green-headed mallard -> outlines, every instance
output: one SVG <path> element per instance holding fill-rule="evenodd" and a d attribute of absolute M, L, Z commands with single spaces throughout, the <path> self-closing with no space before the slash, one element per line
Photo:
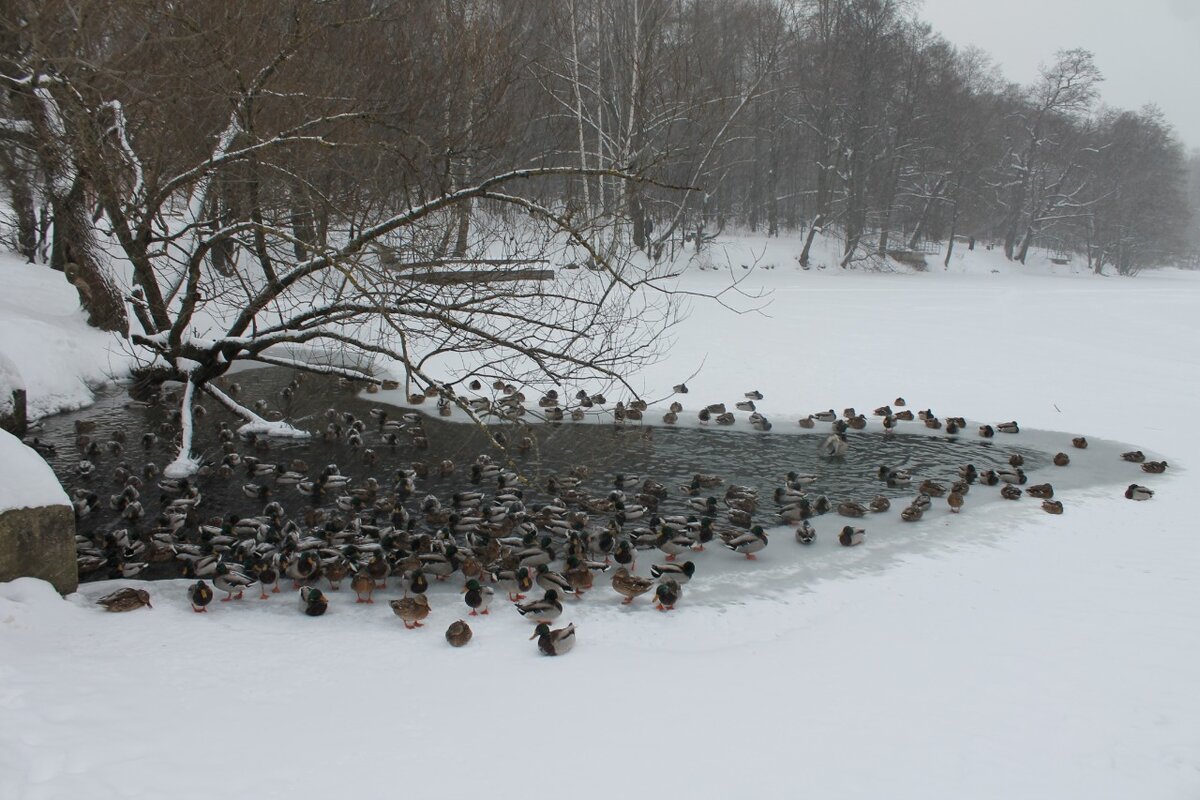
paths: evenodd
<path fill-rule="evenodd" d="M 1151 499 L 1154 495 L 1154 491 L 1147 487 L 1135 484 L 1130 484 L 1123 495 L 1128 499 L 1139 501 L 1143 501 Z"/>
<path fill-rule="evenodd" d="M 149 595 L 146 590 L 129 588 L 121 588 L 98 599 L 96 603 L 111 612 L 125 612 L 140 608 L 144 606 L 152 608 Z"/>
<path fill-rule="evenodd" d="M 563 608 L 559 598 L 559 593 L 553 589 L 548 589 L 540 600 L 536 600 L 526 603 L 517 605 L 518 612 L 527 619 L 537 622 L 551 622 L 556 619 L 562 614 Z"/>
<path fill-rule="evenodd" d="M 1019 424 L 1015 421 L 1010 421 L 996 424 L 996 430 L 999 432 L 1009 434 L 1014 434 L 1019 433 Z"/>
<path fill-rule="evenodd" d="M 305 586 L 300 588 L 299 593 L 300 602 L 302 611 L 307 615 L 313 617 L 322 616 L 326 611 L 328 607 L 328 600 L 319 588 L 312 586 Z"/>
<path fill-rule="evenodd" d="M 477 579 L 469 579 L 461 591 L 465 594 L 464 601 L 471 610 L 469 615 L 473 616 L 489 614 L 489 605 L 495 591 L 489 586 L 482 586 Z"/>
<path fill-rule="evenodd" d="M 847 525 L 843 527 L 839 534 L 839 543 L 843 546 L 849 547 L 861 544 L 865 539 L 865 530 L 861 528 L 856 528 Z"/>
<path fill-rule="evenodd" d="M 221 599 L 222 603 L 235 599 L 242 599 L 245 590 L 253 586 L 257 583 L 256 579 L 238 570 L 233 569 L 227 564 L 223 562 L 217 564 L 216 571 L 213 582 L 217 589 L 226 592 L 227 596 Z"/>
<path fill-rule="evenodd" d="M 525 599 L 526 593 L 533 587 L 533 579 L 529 569 L 525 567 L 520 567 L 514 570 L 502 570 L 496 574 L 496 582 L 508 595 L 508 599 L 513 602 Z"/>
<path fill-rule="evenodd" d="M 461 647 L 469 643 L 472 637 L 473 633 L 469 625 L 464 620 L 458 620 L 450 624 L 445 633 L 446 641 L 452 646 L 456 648 Z"/>
<path fill-rule="evenodd" d="M 536 638 L 539 651 L 548 656 L 556 656 L 565 654 L 571 650 L 575 643 L 575 627 L 573 623 L 564 628 L 552 630 L 547 623 L 539 623 L 530 639 Z"/>
<path fill-rule="evenodd" d="M 406 629 L 412 629 L 424 626 L 421 621 L 428 617 L 430 608 L 427 598 L 424 594 L 418 594 L 414 596 L 391 600 L 390 605 L 395 615 L 401 618 Z"/>
<path fill-rule="evenodd" d="M 188 593 L 188 597 L 193 610 L 198 613 L 202 613 L 207 611 L 207 606 L 213 599 L 213 591 L 205 581 L 201 580 L 196 583 L 189 586 Z"/>
<path fill-rule="evenodd" d="M 680 585 L 685 584 L 693 577 L 695 570 L 695 564 L 691 560 L 683 563 L 672 563 L 652 565 L 650 569 L 651 576 L 659 581 L 674 580 Z"/>
<path fill-rule="evenodd" d="M 764 549 L 768 543 L 767 536 L 761 525 L 754 525 L 748 532 L 722 539 L 725 547 L 742 554 L 748 559 L 753 560 L 757 558 L 756 553 Z"/>
<path fill-rule="evenodd" d="M 682 598 L 682 587 L 675 579 L 668 579 L 657 586 L 655 592 L 656 607 L 660 611 L 666 611 L 673 610 L 675 605 Z"/>

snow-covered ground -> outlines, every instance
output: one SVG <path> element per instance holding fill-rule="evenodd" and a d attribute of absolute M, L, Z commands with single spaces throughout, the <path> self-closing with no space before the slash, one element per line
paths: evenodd
<path fill-rule="evenodd" d="M 1153 271 L 1131 280 L 1013 267 L 985 250 L 922 274 L 796 269 L 791 243 L 729 238 L 722 249 L 748 292 L 771 290 L 769 306 L 741 316 L 698 298 L 664 362 L 633 381 L 652 398 L 704 365 L 684 399 L 690 409 L 759 389 L 778 431 L 813 410 L 854 406 L 866 412 L 903 394 L 912 408 L 1058 431 L 1076 466 L 1101 452 L 1069 450 L 1069 437 L 1081 434 L 1127 442 L 1171 463 L 1165 476 L 1145 475 L 1129 464 L 1127 478 L 1159 491 L 1150 503 L 1127 502 L 1119 484 L 1067 490 L 1061 518 L 1042 513 L 1035 502 L 971 505 L 949 526 L 943 509 L 920 523 L 947 544 L 920 553 L 871 553 L 872 542 L 840 554 L 863 567 L 768 593 L 755 592 L 755 573 L 807 556 L 783 530 L 744 572 L 743 590 L 687 595 L 674 613 L 658 614 L 645 598 L 626 608 L 604 582 L 560 619 L 578 625 L 579 645 L 564 659 L 539 657 L 527 624 L 499 597 L 489 618 L 470 619 L 476 638 L 461 651 L 447 647 L 441 632 L 466 611 L 454 586 L 435 586 L 426 628 L 407 632 L 384 602 L 357 606 L 349 592 L 333 593 L 326 617 L 306 618 L 292 594 L 213 605 L 207 615 L 189 611 L 182 581 L 150 584 L 154 609 L 107 615 L 91 603 L 114 584 L 92 584 L 63 601 L 44 583 L 22 580 L 0 586 L 0 798 L 320 797 L 349 792 L 463 796 L 534 792 L 586 798 L 618 794 L 711 797 L 808 794 L 828 798 L 1195 798 L 1200 792 L 1200 543 L 1193 530 L 1200 434 L 1191 418 L 1200 401 L 1200 274 Z M 716 289 L 730 273 L 690 270 L 683 279 L 688 289 Z"/>

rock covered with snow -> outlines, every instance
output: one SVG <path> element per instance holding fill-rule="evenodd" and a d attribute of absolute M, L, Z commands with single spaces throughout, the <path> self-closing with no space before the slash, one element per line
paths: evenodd
<path fill-rule="evenodd" d="M 0 430 L 0 513 L 12 509 L 33 508 L 51 506 L 70 506 L 70 500 L 51 468 L 42 457 L 15 437 L 5 431 Z"/>
<path fill-rule="evenodd" d="M 35 452 L 6 431 L 0 430 L 0 581 L 26 576 L 46 580 L 61 592 L 73 592 L 78 583 L 74 534 L 74 514 L 68 497 L 48 464 Z"/>

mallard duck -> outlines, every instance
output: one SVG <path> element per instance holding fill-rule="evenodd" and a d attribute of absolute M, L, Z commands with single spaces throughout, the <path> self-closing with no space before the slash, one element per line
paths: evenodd
<path fill-rule="evenodd" d="M 548 564 L 541 564 L 536 567 L 536 573 L 534 578 L 534 582 L 544 590 L 554 590 L 560 595 L 574 591 L 572 585 L 561 573 L 551 570 Z"/>
<path fill-rule="evenodd" d="M 472 637 L 473 633 L 469 625 L 464 620 L 458 620 L 450 624 L 445 633 L 446 641 L 452 646 L 456 648 L 461 647 L 469 643 Z"/>
<path fill-rule="evenodd" d="M 941 497 L 945 495 L 946 490 L 944 485 L 931 479 L 926 479 L 919 486 L 918 491 L 931 497 Z"/>
<path fill-rule="evenodd" d="M 149 594 L 146 590 L 129 588 L 121 588 L 100 598 L 95 602 L 109 612 L 125 612 L 140 608 L 144 606 L 152 608 Z"/>
<path fill-rule="evenodd" d="M 412 629 L 424 626 L 422 621 L 429 616 L 430 608 L 426 594 L 418 594 L 411 597 L 395 599 L 389 603 L 396 616 L 401 618 L 406 629 Z"/>
<path fill-rule="evenodd" d="M 669 563 L 651 566 L 650 571 L 652 577 L 660 581 L 667 580 L 673 580 L 682 585 L 687 583 L 693 577 L 695 570 L 695 564 L 690 560 L 681 564 L 677 563 Z"/>
<path fill-rule="evenodd" d="M 654 545 L 665 554 L 668 561 L 674 561 L 677 555 L 692 548 L 696 543 L 690 536 L 684 532 L 665 526 L 655 536 Z"/>
<path fill-rule="evenodd" d="M 1086 449 L 1088 446 L 1088 440 L 1083 436 L 1072 438 L 1072 443 L 1075 448 L 1080 449 Z"/>
<path fill-rule="evenodd" d="M 979 427 L 979 435 L 984 438 L 992 438 L 996 432 L 991 425 L 986 425 L 986 424 Z"/>
<path fill-rule="evenodd" d="M 752 390 L 744 393 L 744 397 L 750 400 L 760 401 L 764 399 L 764 395 L 760 391 L 756 390 Z"/>
<path fill-rule="evenodd" d="M 213 591 L 205 581 L 201 580 L 188 588 L 188 597 L 194 612 L 203 613 L 207 611 L 207 606 L 213 599 Z"/>
<path fill-rule="evenodd" d="M 806 545 L 810 545 L 815 541 L 816 531 L 809 522 L 806 520 L 801 522 L 797 528 L 795 533 L 798 543 Z"/>
<path fill-rule="evenodd" d="M 636 550 L 633 544 L 627 539 L 621 539 L 617 541 L 613 554 L 613 559 L 619 565 L 623 567 L 631 567 L 636 568 Z"/>
<path fill-rule="evenodd" d="M 496 573 L 496 582 L 503 591 L 507 592 L 509 600 L 513 602 L 525 599 L 526 593 L 533 587 L 533 580 L 530 570 L 525 567 L 519 567 L 514 570 L 502 570 Z"/>
<path fill-rule="evenodd" d="M 999 432 L 1009 434 L 1014 434 L 1019 433 L 1019 424 L 1015 421 L 1011 421 L 1007 422 L 1003 422 L 996 425 L 996 430 Z"/>
<path fill-rule="evenodd" d="M 845 434 L 836 433 L 832 433 L 823 440 L 819 448 L 820 453 L 830 458 L 837 458 L 844 457 L 848 450 L 848 443 Z"/>
<path fill-rule="evenodd" d="M 537 622 L 551 622 L 556 619 L 562 614 L 563 608 L 558 591 L 549 588 L 541 599 L 522 604 L 516 606 L 519 613 L 527 619 Z"/>
<path fill-rule="evenodd" d="M 1121 458 L 1128 462 L 1137 463 L 1141 463 L 1145 461 L 1145 456 L 1143 452 L 1138 450 L 1121 453 Z"/>
<path fill-rule="evenodd" d="M 681 599 L 682 593 L 682 587 L 675 579 L 667 579 L 659 584 L 655 590 L 656 608 L 660 611 L 666 611 L 673 610 L 676 603 Z"/>
<path fill-rule="evenodd" d="M 1135 484 L 1130 484 L 1123 495 L 1128 499 L 1139 501 L 1143 501 L 1151 499 L 1154 495 L 1154 491 L 1147 487 Z"/>
<path fill-rule="evenodd" d="M 850 501 L 840 503 L 837 507 L 838 514 L 846 517 L 855 518 L 860 518 L 865 516 L 868 512 L 868 508 L 860 502 Z"/>
<path fill-rule="evenodd" d="M 704 410 L 708 412 L 709 415 L 716 416 L 728 412 L 724 403 L 709 404 Z"/>
<path fill-rule="evenodd" d="M 564 628 L 552 630 L 547 623 L 539 623 L 530 639 L 536 638 L 539 651 L 545 655 L 550 656 L 564 655 L 572 649 L 576 640 L 575 627 L 573 623 Z"/>
<path fill-rule="evenodd" d="M 315 553 L 308 551 L 294 556 L 285 563 L 284 573 L 293 580 L 293 589 L 299 588 L 300 582 L 308 580 L 318 575 L 320 564 L 319 559 Z"/>
<path fill-rule="evenodd" d="M 924 424 L 926 428 L 936 430 L 941 429 L 943 425 L 940 419 L 934 416 L 929 416 L 924 419 Z"/>
<path fill-rule="evenodd" d="M 1159 474 L 1164 473 L 1168 467 L 1167 461 L 1146 461 L 1141 464 L 1142 471 L 1153 474 Z"/>
<path fill-rule="evenodd" d="M 1013 500 L 1020 500 L 1022 496 L 1022 490 L 1010 483 L 1006 483 L 1004 487 L 1001 490 L 1001 495 L 1004 499 Z"/>
<path fill-rule="evenodd" d="M 861 528 L 856 528 L 847 525 L 843 527 L 839 534 L 839 544 L 847 547 L 860 545 L 865 539 L 865 530 Z"/>
<path fill-rule="evenodd" d="M 977 479 L 980 484 L 986 486 L 995 486 L 999 484 L 1000 480 L 999 476 L 995 470 L 988 469 L 978 475 Z"/>
<path fill-rule="evenodd" d="M 1042 503 L 1042 509 L 1048 513 L 1057 515 L 1061 515 L 1063 512 L 1063 505 L 1061 501 L 1046 499 Z"/>
<path fill-rule="evenodd" d="M 1022 467 L 1025 463 L 1025 459 L 1023 455 L 1019 453 L 1014 453 L 1009 456 L 1008 462 L 1013 468 Z"/>
<path fill-rule="evenodd" d="M 867 425 L 867 418 L 862 414 L 850 417 L 846 422 L 847 426 L 851 429 L 860 431 L 866 429 Z"/>
<path fill-rule="evenodd" d="M 326 611 L 328 607 L 328 600 L 319 588 L 312 586 L 305 586 L 300 588 L 299 593 L 301 608 L 306 615 L 313 617 L 322 616 Z"/>
<path fill-rule="evenodd" d="M 718 415 L 714 418 L 716 423 L 720 425 L 732 425 L 736 420 L 735 415 L 731 412 L 726 412 Z"/>
<path fill-rule="evenodd" d="M 222 562 L 217 564 L 213 582 L 217 589 L 226 592 L 227 596 L 221 599 L 222 603 L 236 599 L 241 600 L 246 589 L 251 587 L 258 583 L 256 579 L 240 571 L 231 568 L 228 564 Z"/>
<path fill-rule="evenodd" d="M 662 420 L 665 425 L 673 425 L 677 423 L 678 419 L 678 412 L 672 411 L 668 411 L 663 416 Z"/>
<path fill-rule="evenodd" d="M 373 600 L 372 596 L 376 586 L 375 581 L 365 569 L 357 571 L 351 580 L 351 589 L 357 594 L 356 603 L 364 603 L 373 604 Z"/>
<path fill-rule="evenodd" d="M 885 495 L 878 495 L 870 501 L 869 508 L 871 512 L 880 513 L 888 511 L 891 505 L 890 501 Z"/>
<path fill-rule="evenodd" d="M 956 491 L 951 491 L 947 497 L 947 502 L 952 513 L 959 513 L 965 502 L 965 499 L 963 493 Z"/>
<path fill-rule="evenodd" d="M 875 416 L 882 417 L 893 416 L 893 411 L 891 407 L 886 405 L 874 409 L 873 414 Z"/>
<path fill-rule="evenodd" d="M 739 401 L 735 403 L 735 409 L 748 412 L 756 412 L 756 404 L 751 400 L 746 400 L 744 401 Z"/>
<path fill-rule="evenodd" d="M 631 604 L 634 598 L 651 590 L 654 585 L 654 581 L 648 578 L 632 575 L 625 566 L 621 566 L 614 574 L 611 581 L 614 590 L 625 597 L 623 604 Z"/>
<path fill-rule="evenodd" d="M 732 535 L 722 540 L 725 547 L 742 554 L 749 560 L 757 559 L 756 553 L 764 549 L 768 543 L 767 535 L 761 525 L 755 525 L 746 533 L 738 535 Z"/>
<path fill-rule="evenodd" d="M 345 557 L 338 555 L 322 563 L 321 570 L 325 578 L 328 580 L 331 590 L 340 590 L 340 583 L 350 574 L 350 565 L 348 561 Z"/>
<path fill-rule="evenodd" d="M 749 417 L 749 422 L 752 429 L 761 432 L 769 432 L 773 427 L 771 422 L 763 415 L 756 412 Z"/>
<path fill-rule="evenodd" d="M 815 420 L 811 414 L 803 418 L 799 419 L 798 423 L 801 428 L 807 429 L 811 429 L 815 428 Z"/>
<path fill-rule="evenodd" d="M 1027 481 L 1027 477 L 1020 467 L 1012 469 L 1003 469 L 997 470 L 997 475 L 999 480 L 1007 483 L 1024 485 Z"/>
<path fill-rule="evenodd" d="M 923 517 L 924 509 L 918 505 L 910 505 L 901 510 L 901 517 L 902 521 L 909 522 L 919 521 Z"/>
<path fill-rule="evenodd" d="M 429 584 L 424 572 L 418 567 L 407 571 L 401 576 L 402 586 L 406 597 L 412 594 L 425 594 L 428 590 Z M 419 563 L 419 559 L 412 560 Z"/>
<path fill-rule="evenodd" d="M 837 415 L 832 408 L 827 411 L 816 412 L 810 416 L 817 421 L 824 422 L 833 422 L 837 419 Z"/>
<path fill-rule="evenodd" d="M 1054 495 L 1054 491 L 1051 483 L 1043 483 L 1045 484 L 1032 485 L 1026 488 L 1026 493 L 1033 497 L 1041 499 L 1051 499 Z"/>
<path fill-rule="evenodd" d="M 470 616 L 489 615 L 489 606 L 495 591 L 489 586 L 482 586 L 477 579 L 469 579 L 461 591 L 465 594 L 464 601 L 471 610 Z"/>

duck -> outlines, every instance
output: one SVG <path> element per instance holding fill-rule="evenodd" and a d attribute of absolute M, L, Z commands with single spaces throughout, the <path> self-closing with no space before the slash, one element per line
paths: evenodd
<path fill-rule="evenodd" d="M 761 432 L 769 432 L 773 427 L 771 422 L 763 415 L 756 412 L 750 415 L 749 422 L 752 429 Z"/>
<path fill-rule="evenodd" d="M 417 594 L 413 596 L 390 600 L 390 605 L 395 615 L 401 618 L 406 629 L 415 629 L 423 626 L 422 620 L 428 617 L 430 610 L 429 602 L 425 594 Z"/>
<path fill-rule="evenodd" d="M 419 567 L 406 572 L 402 577 L 402 585 L 404 589 L 404 596 L 408 596 L 411 594 L 425 594 L 428 590 L 428 581 L 422 569 Z"/>
<path fill-rule="evenodd" d="M 848 450 L 848 443 L 845 434 L 836 433 L 832 433 L 824 439 L 819 448 L 820 453 L 830 458 L 837 458 L 844 457 Z"/>
<path fill-rule="evenodd" d="M 552 630 L 547 623 L 539 623 L 530 639 L 536 638 L 539 651 L 546 656 L 559 656 L 568 653 L 574 646 L 576 639 L 576 626 L 572 623 L 563 628 Z"/>
<path fill-rule="evenodd" d="M 980 425 L 978 430 L 981 437 L 986 438 L 992 438 L 996 432 L 991 425 Z"/>
<path fill-rule="evenodd" d="M 753 400 L 745 400 L 743 401 L 739 401 L 735 403 L 735 407 L 737 410 L 749 412 L 755 412 L 757 408 Z"/>
<path fill-rule="evenodd" d="M 1049 499 L 1054 497 L 1054 489 L 1050 483 L 1044 483 L 1042 484 L 1032 485 L 1026 488 L 1026 493 L 1033 497 L 1041 499 Z"/>
<path fill-rule="evenodd" d="M 749 560 L 757 560 L 756 553 L 764 549 L 768 543 L 767 535 L 761 525 L 755 525 L 748 532 L 738 535 L 732 535 L 722 540 L 725 547 L 742 554 Z"/>
<path fill-rule="evenodd" d="M 473 635 L 472 629 L 465 621 L 460 619 L 450 624 L 445 633 L 446 641 L 453 647 L 457 648 L 462 647 L 469 643 Z"/>
<path fill-rule="evenodd" d="M 920 520 L 923 516 L 924 510 L 920 505 L 910 505 L 901 510 L 901 520 L 907 522 L 915 522 Z"/>
<path fill-rule="evenodd" d="M 305 552 L 297 555 L 288 560 L 284 569 L 284 573 L 293 580 L 293 589 L 299 588 L 300 581 L 306 581 L 318 575 L 320 564 L 318 557 L 313 552 Z"/>
<path fill-rule="evenodd" d="M 551 570 L 547 564 L 539 564 L 536 568 L 536 573 L 534 579 L 535 583 L 544 590 L 555 590 L 559 595 L 574 592 L 574 588 L 564 575 L 558 572 Z"/>
<path fill-rule="evenodd" d="M 810 416 L 815 420 L 822 422 L 833 422 L 837 419 L 837 415 L 832 408 L 827 411 L 816 412 Z"/>
<path fill-rule="evenodd" d="M 558 618 L 563 612 L 563 607 L 559 597 L 559 593 L 554 589 L 548 589 L 541 599 L 522 604 L 516 606 L 519 613 L 527 619 L 537 622 L 551 622 Z"/>
<path fill-rule="evenodd" d="M 482 586 L 477 579 L 469 579 L 462 590 L 464 594 L 464 601 L 471 610 L 470 616 L 489 615 L 489 606 L 495 591 L 489 586 Z"/>
<path fill-rule="evenodd" d="M 1088 440 L 1082 436 L 1072 438 L 1072 444 L 1075 448 L 1080 449 L 1087 449 L 1088 445 Z"/>
<path fill-rule="evenodd" d="M 926 479 L 920 485 L 918 491 L 931 497 L 941 497 L 945 495 L 946 490 L 944 485 L 931 479 Z"/>
<path fill-rule="evenodd" d="M 951 491 L 947 497 L 947 503 L 949 506 L 952 513 L 959 513 L 965 502 L 964 495 L 958 491 Z"/>
<path fill-rule="evenodd" d="M 227 602 L 236 599 L 241 600 L 246 589 L 251 587 L 258 583 L 256 579 L 240 571 L 231 568 L 228 564 L 222 562 L 217 564 L 216 571 L 213 582 L 217 589 L 226 592 L 227 596 L 220 601 Z"/>
<path fill-rule="evenodd" d="M 861 528 L 857 528 L 847 525 L 840 531 L 838 539 L 840 544 L 847 547 L 856 546 L 862 543 L 865 539 L 865 530 Z"/>
<path fill-rule="evenodd" d="M 651 576 L 658 581 L 672 580 L 681 585 L 689 582 L 695 573 L 695 563 L 689 560 L 683 563 L 671 563 L 652 565 L 650 569 Z"/>
<path fill-rule="evenodd" d="M 797 542 L 804 545 L 811 545 L 815 540 L 816 532 L 808 520 L 801 521 L 795 532 Z"/>
<path fill-rule="evenodd" d="M 675 605 L 682 598 L 682 587 L 675 579 L 668 579 L 658 584 L 655 590 L 656 609 L 663 612 L 674 610 Z"/>
<path fill-rule="evenodd" d="M 335 591 L 339 590 L 341 581 L 345 579 L 350 571 L 350 565 L 348 561 L 345 557 L 339 555 L 330 559 L 322 564 L 321 569 L 324 576 L 328 581 L 331 589 Z"/>
<path fill-rule="evenodd" d="M 872 499 L 868 505 L 870 511 L 876 513 L 880 513 L 888 511 L 891 506 L 890 500 L 885 495 L 878 495 Z"/>
<path fill-rule="evenodd" d="M 209 604 L 212 600 L 214 595 L 211 587 L 205 581 L 201 580 L 188 588 L 188 597 L 193 611 L 199 613 L 205 613 Z"/>
<path fill-rule="evenodd" d="M 1004 499 L 1013 500 L 1019 500 L 1022 496 L 1022 490 L 1010 483 L 1006 483 L 1004 487 L 1001 490 L 1001 495 Z"/>
<path fill-rule="evenodd" d="M 722 425 L 733 425 L 736 420 L 735 415 L 731 412 L 726 412 L 718 415 L 714 418 L 717 424 Z"/>
<path fill-rule="evenodd" d="M 1042 501 L 1042 509 L 1048 513 L 1056 515 L 1061 515 L 1063 512 L 1063 505 L 1061 501 L 1046 499 Z"/>
<path fill-rule="evenodd" d="M 662 420 L 665 425 L 675 425 L 678 420 L 678 412 L 672 411 L 668 411 L 663 415 Z"/>
<path fill-rule="evenodd" d="M 1009 456 L 1008 462 L 1013 468 L 1022 467 L 1025 463 L 1025 459 L 1023 455 L 1019 453 L 1014 453 Z"/>
<path fill-rule="evenodd" d="M 884 417 L 893 416 L 893 411 L 891 407 L 887 405 L 884 405 L 873 410 L 873 416 Z"/>
<path fill-rule="evenodd" d="M 372 595 L 376 587 L 376 583 L 367 570 L 363 569 L 355 573 L 351 581 L 351 589 L 357 594 L 356 603 L 374 604 Z"/>
<path fill-rule="evenodd" d="M 839 503 L 837 510 L 838 514 L 846 517 L 855 518 L 865 517 L 868 512 L 868 508 L 860 502 L 850 501 Z"/>
<path fill-rule="evenodd" d="M 654 585 L 653 580 L 631 574 L 625 566 L 621 566 L 613 575 L 611 580 L 613 588 L 620 594 L 625 597 L 623 604 L 631 604 L 634 598 L 651 590 Z"/>
<path fill-rule="evenodd" d="M 664 525 L 655 537 L 654 544 L 659 550 L 666 554 L 667 561 L 674 561 L 677 555 L 690 549 L 697 543 L 687 534 Z"/>
<path fill-rule="evenodd" d="M 803 418 L 799 419 L 798 423 L 801 428 L 807 429 L 811 429 L 815 428 L 815 420 L 811 414 Z"/>
<path fill-rule="evenodd" d="M 328 600 L 319 588 L 311 586 L 300 587 L 299 596 L 302 611 L 305 615 L 314 617 L 322 616 L 326 611 L 328 607 Z"/>
<path fill-rule="evenodd" d="M 1027 477 L 1021 468 L 1018 467 L 1010 470 L 1006 469 L 997 470 L 997 476 L 999 480 L 1011 484 L 1017 484 L 1024 485 L 1027 481 Z"/>
<path fill-rule="evenodd" d="M 1123 495 L 1128 499 L 1139 501 L 1143 501 L 1151 499 L 1154 495 L 1154 491 L 1147 487 L 1135 484 L 1130 484 Z"/>
<path fill-rule="evenodd" d="M 1014 434 L 1019 433 L 1019 424 L 1015 421 L 1009 421 L 996 424 L 996 430 L 999 432 L 1009 434 Z"/>
<path fill-rule="evenodd" d="M 1159 474 L 1164 473 L 1168 467 L 1167 461 L 1146 461 L 1141 464 L 1142 471 L 1152 474 Z"/>
<path fill-rule="evenodd" d="M 112 612 L 124 612 L 134 610 L 144 606 L 152 608 L 149 593 L 144 589 L 121 588 L 100 598 L 95 602 L 106 610 Z"/>
<path fill-rule="evenodd" d="M 865 430 L 867 426 L 867 419 L 863 414 L 850 417 L 846 422 L 847 426 L 851 429 L 859 431 Z"/>
<path fill-rule="evenodd" d="M 1145 456 L 1143 452 L 1138 450 L 1121 453 L 1121 458 L 1128 462 L 1137 463 L 1141 463 L 1145 461 Z"/>

